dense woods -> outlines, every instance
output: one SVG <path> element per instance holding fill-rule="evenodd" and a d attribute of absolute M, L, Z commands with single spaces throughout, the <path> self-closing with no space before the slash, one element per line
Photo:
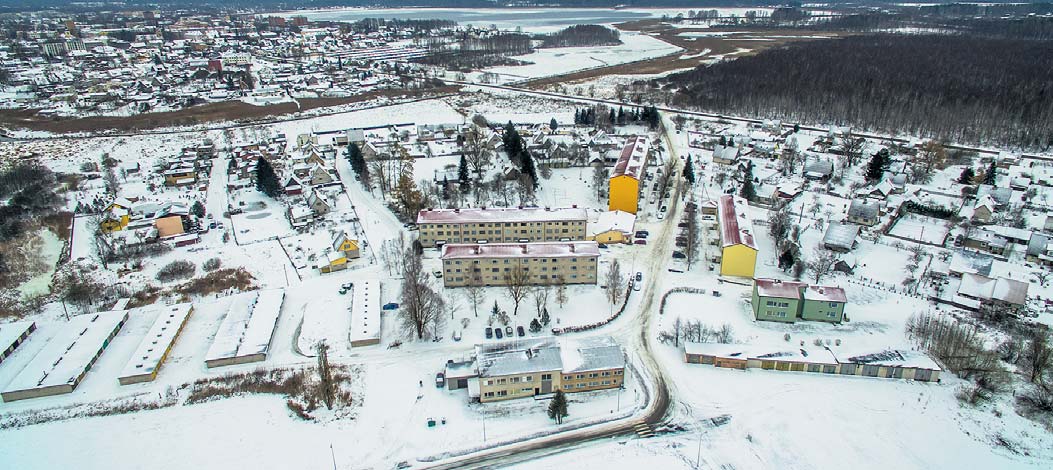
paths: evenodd
<path fill-rule="evenodd" d="M 773 117 L 810 123 L 835 123 L 894 133 L 904 132 L 953 141 L 995 143 L 1028 148 L 1049 148 L 1053 142 L 1053 42 L 992 39 L 942 35 L 868 35 L 835 40 L 799 43 L 731 61 L 718 63 L 668 77 L 661 86 L 674 90 L 673 104 L 711 111 L 763 117 Z"/>
<path fill-rule="evenodd" d="M 617 45 L 622 43 L 617 30 L 598 25 L 574 25 L 552 34 L 538 36 L 542 43 L 541 47 L 565 47 L 588 46 L 600 46 Z"/>

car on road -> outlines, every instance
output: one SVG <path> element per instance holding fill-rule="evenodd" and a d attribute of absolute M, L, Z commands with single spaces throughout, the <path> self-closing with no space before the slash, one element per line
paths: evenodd
<path fill-rule="evenodd" d="M 208 228 L 211 229 L 216 229 L 218 225 L 217 224 L 216 222 L 211 222 L 208 224 Z"/>
<path fill-rule="evenodd" d="M 497 339 L 501 339 L 503 338 L 503 334 L 501 329 L 500 328 L 496 328 L 495 330 L 494 328 L 494 333 Z"/>
<path fill-rule="evenodd" d="M 388 303 L 382 306 L 382 310 L 395 310 L 399 308 L 399 304 L 397 303 Z"/>
<path fill-rule="evenodd" d="M 678 228 L 684 228 L 688 227 L 688 223 L 686 222 L 679 222 L 677 225 Z"/>
<path fill-rule="evenodd" d="M 441 271 L 437 270 L 438 271 L 434 271 L 433 274 L 435 278 L 440 279 L 443 277 L 443 273 Z"/>
<path fill-rule="evenodd" d="M 638 238 L 645 238 L 649 236 L 649 231 L 643 230 L 639 230 L 635 232 L 635 237 Z"/>
<path fill-rule="evenodd" d="M 664 213 L 660 212 L 659 212 L 657 216 L 657 220 L 663 220 L 664 218 Z"/>
<path fill-rule="evenodd" d="M 683 253 L 679 251 L 673 251 L 672 256 L 675 259 L 686 259 L 686 255 Z"/>
<path fill-rule="evenodd" d="M 642 283 L 640 282 L 634 282 L 632 285 L 634 291 L 640 291 L 642 287 Z"/>
<path fill-rule="evenodd" d="M 441 388 L 445 386 L 445 377 L 443 372 L 438 372 L 436 375 L 435 380 L 435 384 L 437 388 Z"/>
<path fill-rule="evenodd" d="M 602 249 L 606 249 L 609 247 L 606 244 L 602 243 L 598 243 L 598 248 Z"/>
<path fill-rule="evenodd" d="M 662 205 L 660 209 L 661 212 L 667 212 L 668 208 L 667 205 Z"/>
<path fill-rule="evenodd" d="M 642 272 L 639 272 L 639 271 L 635 274 L 635 278 L 636 282 L 642 282 L 643 277 Z"/>
<path fill-rule="evenodd" d="M 525 330 L 523 326 L 517 326 L 516 329 L 518 336 L 522 337 L 525 336 Z"/>
<path fill-rule="evenodd" d="M 486 327 L 485 330 L 485 338 L 490 340 L 493 336 L 493 328 L 491 327 Z"/>
<path fill-rule="evenodd" d="M 633 243 L 637 245 L 646 245 L 647 243 L 648 242 L 644 239 L 635 239 Z"/>

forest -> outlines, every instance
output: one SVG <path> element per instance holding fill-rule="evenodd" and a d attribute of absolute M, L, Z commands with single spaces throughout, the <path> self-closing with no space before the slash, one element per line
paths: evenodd
<path fill-rule="evenodd" d="M 667 77 L 656 85 L 671 93 L 671 104 L 715 112 L 784 119 L 804 123 L 849 125 L 880 132 L 905 133 L 949 141 L 998 144 L 1031 149 L 1048 149 L 1053 143 L 1053 41 L 986 39 L 954 35 L 878 35 L 852 36 L 837 40 L 801 42 L 730 61 L 721 62 Z"/>
<path fill-rule="evenodd" d="M 542 41 L 541 47 L 552 48 L 558 47 L 603 46 L 618 45 L 622 43 L 617 30 L 598 25 L 574 25 L 561 30 L 555 33 L 544 35 L 540 35 L 536 38 Z"/>

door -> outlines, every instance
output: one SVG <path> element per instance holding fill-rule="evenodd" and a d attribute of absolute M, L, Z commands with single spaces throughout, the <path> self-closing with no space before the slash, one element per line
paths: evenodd
<path fill-rule="evenodd" d="M 552 392 L 552 374 L 541 374 L 541 381 L 540 394 L 547 394 Z"/>

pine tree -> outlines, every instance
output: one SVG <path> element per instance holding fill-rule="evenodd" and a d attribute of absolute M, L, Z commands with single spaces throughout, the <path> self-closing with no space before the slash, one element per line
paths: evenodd
<path fill-rule="evenodd" d="M 543 326 L 547 326 L 550 322 L 550 317 L 546 307 L 541 310 L 543 311 L 542 312 L 540 322 Z"/>
<path fill-rule="evenodd" d="M 536 167 L 532 156 L 529 152 L 524 150 L 519 158 L 521 162 L 521 172 L 529 177 L 534 188 L 538 188 L 538 177 Z"/>
<path fill-rule="evenodd" d="M 191 208 L 191 213 L 198 218 L 201 218 L 205 216 L 205 208 L 203 204 L 199 201 L 195 201 Z"/>
<path fill-rule="evenodd" d="M 755 199 L 756 195 L 753 181 L 752 168 L 752 163 L 748 162 L 743 174 L 743 183 L 740 192 L 740 196 L 751 202 Z"/>
<path fill-rule="evenodd" d="M 561 390 L 557 390 L 548 408 L 548 416 L 556 421 L 557 424 L 562 424 L 563 418 L 569 415 L 566 397 Z"/>
<path fill-rule="evenodd" d="M 582 124 L 581 115 L 581 111 L 577 109 L 575 109 L 574 124 L 576 125 L 580 125 Z"/>
<path fill-rule="evenodd" d="M 256 173 L 256 186 L 258 190 L 275 199 L 280 193 L 281 185 L 275 172 L 272 166 L 266 159 L 261 157 L 257 160 Z"/>
<path fill-rule="evenodd" d="M 685 165 L 683 169 L 683 175 L 685 179 L 689 185 L 693 185 L 695 181 L 695 173 L 693 167 L 692 158 L 689 154 L 685 162 Z"/>
<path fill-rule="evenodd" d="M 996 185 L 997 168 L 994 161 L 992 161 L 984 175 L 984 184 L 991 185 Z"/>
<path fill-rule="evenodd" d="M 617 124 L 617 120 L 616 111 L 612 108 L 609 113 L 608 120 L 608 121 L 612 126 Z"/>
<path fill-rule="evenodd" d="M 623 107 L 619 106 L 617 118 L 617 121 L 618 125 L 625 125 L 626 123 L 626 115 Z"/>
<path fill-rule="evenodd" d="M 975 176 L 974 170 L 970 167 L 966 167 L 961 173 L 958 179 L 959 183 L 968 185 L 973 183 L 971 182 Z"/>
<path fill-rule="evenodd" d="M 442 189 L 442 196 L 443 200 L 449 200 L 451 196 L 450 185 L 447 177 L 445 175 L 444 177 Z"/>
<path fill-rule="evenodd" d="M 356 143 L 352 142 L 348 144 L 348 146 L 345 155 L 352 169 L 358 176 L 360 180 L 364 180 L 368 178 L 368 171 L 367 166 L 361 151 Z"/>
<path fill-rule="evenodd" d="M 493 306 L 491 310 L 491 315 L 495 317 L 499 315 L 500 313 L 500 309 L 496 300 L 495 300 Z"/>
<path fill-rule="evenodd" d="M 460 159 L 458 171 L 458 180 L 460 185 L 460 189 L 462 193 L 466 193 L 470 187 L 470 180 L 468 164 L 467 165 L 466 157 L 462 154 Z"/>
<path fill-rule="evenodd" d="M 542 327 L 537 318 L 535 318 L 530 322 L 529 329 L 532 333 L 537 333 L 541 331 Z"/>
<path fill-rule="evenodd" d="M 553 116 L 550 121 L 550 128 L 552 132 L 555 132 L 559 126 L 559 125 L 557 121 Z"/>
<path fill-rule="evenodd" d="M 866 176 L 866 180 L 873 182 L 877 181 L 881 179 L 890 162 L 890 159 L 888 150 L 883 148 L 873 155 L 868 165 Z"/>

